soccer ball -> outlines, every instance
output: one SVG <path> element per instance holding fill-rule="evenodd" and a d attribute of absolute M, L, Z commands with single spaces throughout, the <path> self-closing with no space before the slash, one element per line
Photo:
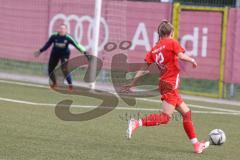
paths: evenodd
<path fill-rule="evenodd" d="M 212 130 L 208 135 L 209 137 L 209 141 L 212 143 L 210 144 L 217 145 L 221 145 L 226 141 L 226 137 L 224 131 L 223 131 L 220 129 L 216 129 Z"/>

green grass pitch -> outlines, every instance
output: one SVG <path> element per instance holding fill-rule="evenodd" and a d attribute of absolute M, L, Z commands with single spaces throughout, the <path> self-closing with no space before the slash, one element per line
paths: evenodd
<path fill-rule="evenodd" d="M 96 105 L 101 102 L 93 98 L 65 95 L 52 91 L 46 88 L 32 87 L 22 85 L 0 82 L 0 114 L 0 160 L 97 160 L 194 160 L 239 160 L 240 132 L 239 124 L 240 120 L 240 115 L 233 115 L 234 111 L 240 112 L 240 106 L 225 105 L 192 101 L 185 101 L 189 104 L 232 110 L 229 114 L 224 114 L 228 111 L 222 111 L 206 108 L 193 107 L 193 120 L 195 124 L 199 139 L 205 138 L 212 129 L 219 128 L 225 131 L 227 139 L 226 143 L 221 146 L 211 146 L 202 154 L 198 155 L 193 153 L 193 149 L 184 132 L 181 120 L 177 119 L 173 119 L 169 125 L 144 128 L 138 130 L 131 140 L 125 139 L 125 133 L 127 125 L 126 115 L 137 115 L 139 112 L 142 115 L 154 112 L 141 109 L 161 109 L 161 103 L 146 101 L 139 99 L 136 106 L 128 106 L 123 101 L 118 105 L 127 109 L 117 109 L 107 114 L 93 120 L 82 122 L 75 122 L 63 121 L 57 118 L 54 111 L 54 106 L 44 106 L 40 103 L 51 104 L 55 104 L 64 99 L 68 98 L 73 100 L 76 105 Z M 90 109 L 82 108 L 73 108 L 72 112 L 76 113 L 85 112 Z M 20 103 L 23 101 L 39 103 L 39 105 L 26 104 Z M 128 108 L 134 108 L 137 110 L 128 110 Z"/>

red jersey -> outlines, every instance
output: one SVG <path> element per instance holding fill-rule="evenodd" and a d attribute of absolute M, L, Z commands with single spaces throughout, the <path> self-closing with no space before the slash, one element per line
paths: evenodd
<path fill-rule="evenodd" d="M 162 38 L 164 39 L 160 39 L 157 43 L 152 49 L 151 51 L 146 54 L 145 59 L 146 62 L 151 64 L 152 63 L 156 63 L 159 67 L 160 68 L 164 68 L 165 71 L 160 75 L 160 84 L 162 80 L 162 82 L 166 82 L 170 84 L 172 89 L 177 89 L 178 87 L 179 79 L 179 75 L 180 69 L 178 61 L 178 53 L 182 52 L 183 54 L 185 51 L 180 45 L 177 41 L 171 38 Z"/>

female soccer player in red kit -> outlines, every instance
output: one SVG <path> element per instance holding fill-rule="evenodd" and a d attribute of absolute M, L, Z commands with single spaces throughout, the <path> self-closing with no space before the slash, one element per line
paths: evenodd
<path fill-rule="evenodd" d="M 161 73 L 160 77 L 159 88 L 161 95 L 161 100 L 163 101 L 163 105 L 162 112 L 155 114 L 151 114 L 138 120 L 132 119 L 128 122 L 127 136 L 131 139 L 133 132 L 140 127 L 161 125 L 162 124 L 167 124 L 171 118 L 172 115 L 175 109 L 182 114 L 183 120 L 183 126 L 185 131 L 187 135 L 194 147 L 194 151 L 197 153 L 200 153 L 209 146 L 209 142 L 199 142 L 196 135 L 195 130 L 193 123 L 191 119 L 191 111 L 187 105 L 184 102 L 178 93 L 180 68 L 178 62 L 179 59 L 183 61 L 191 63 L 195 69 L 197 65 L 196 61 L 192 58 L 184 54 L 185 51 L 180 45 L 177 41 L 172 38 L 173 32 L 173 26 L 168 21 L 164 20 L 160 24 L 158 28 L 159 40 L 152 50 L 146 54 L 145 59 L 146 62 L 141 70 L 138 71 L 135 76 L 131 83 L 125 86 L 122 91 L 127 93 L 131 87 L 135 86 L 136 82 L 139 78 L 145 74 L 145 72 L 152 63 L 156 63 L 161 69 L 160 73 Z"/>

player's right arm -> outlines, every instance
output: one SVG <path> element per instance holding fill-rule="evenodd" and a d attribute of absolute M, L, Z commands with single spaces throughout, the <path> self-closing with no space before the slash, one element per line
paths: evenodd
<path fill-rule="evenodd" d="M 36 51 L 33 53 L 35 57 L 38 57 L 41 53 L 45 51 L 51 46 L 54 41 L 55 37 L 57 34 L 58 33 L 53 33 L 45 44 L 41 49 Z"/>
<path fill-rule="evenodd" d="M 195 69 L 197 67 L 197 63 L 196 63 L 195 59 L 192 58 L 185 54 L 181 52 L 178 53 L 178 58 L 181 60 L 191 63 Z"/>
<path fill-rule="evenodd" d="M 172 43 L 172 49 L 173 51 L 180 60 L 191 63 L 195 69 L 197 66 L 197 64 L 194 58 L 192 58 L 189 56 L 185 54 L 184 55 L 185 49 L 183 49 L 181 45 L 175 40 L 173 40 Z"/>

